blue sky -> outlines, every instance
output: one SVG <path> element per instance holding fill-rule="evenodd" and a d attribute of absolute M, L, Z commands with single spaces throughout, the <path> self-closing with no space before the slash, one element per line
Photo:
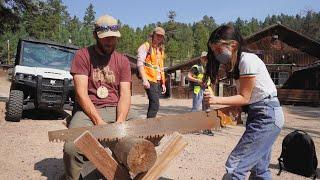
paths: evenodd
<path fill-rule="evenodd" d="M 226 22 L 233 21 L 238 17 L 242 19 L 250 19 L 253 17 L 263 20 L 266 16 L 275 14 L 277 15 L 281 13 L 291 15 L 299 14 L 304 15 L 307 10 L 320 11 L 320 0 L 219 0 L 221 1 L 213 0 L 160 0 L 156 1 L 152 0 L 92 0 L 88 1 L 78 0 L 62 0 L 67 7 L 69 12 L 72 16 L 75 15 L 82 20 L 84 15 L 84 13 L 90 2 L 93 4 L 96 12 L 96 17 L 100 16 L 104 14 L 109 14 L 121 20 L 121 23 L 128 24 L 132 27 L 142 27 L 146 24 L 152 23 L 163 22 L 167 21 L 167 15 L 170 9 L 176 11 L 177 16 L 175 21 L 187 23 L 192 23 L 201 20 L 204 15 L 212 16 L 216 21 L 219 24 Z"/>

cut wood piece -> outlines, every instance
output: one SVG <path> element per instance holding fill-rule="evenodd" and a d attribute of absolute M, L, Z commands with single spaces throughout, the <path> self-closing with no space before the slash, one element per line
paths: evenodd
<path fill-rule="evenodd" d="M 217 114 L 220 119 L 220 122 L 222 127 L 226 127 L 228 125 L 236 125 L 241 123 L 241 111 L 242 111 L 241 107 L 233 106 L 229 106 L 231 107 L 226 107 L 218 109 L 217 110 Z"/>
<path fill-rule="evenodd" d="M 224 112 L 220 110 L 218 110 L 218 117 L 220 117 L 221 121 L 221 125 L 222 127 L 226 127 L 228 125 L 235 125 L 238 123 L 235 121 L 229 116 Z"/>
<path fill-rule="evenodd" d="M 114 152 L 115 155 L 118 161 L 119 162 L 126 166 L 128 170 L 134 174 L 138 174 L 139 173 L 148 171 L 154 164 L 156 162 L 157 156 L 157 155 L 154 144 L 151 142 L 142 138 L 132 137 L 126 137 L 118 142 L 115 147 Z"/>
<path fill-rule="evenodd" d="M 163 172 L 168 168 L 169 164 L 174 158 L 178 156 L 181 151 L 186 147 L 187 143 L 185 142 L 180 134 L 176 132 L 172 135 L 168 141 L 166 141 L 163 148 L 159 154 L 157 159 L 154 165 L 147 173 L 139 175 L 135 179 L 139 180 L 143 180 L 158 179 Z"/>
<path fill-rule="evenodd" d="M 127 170 L 119 164 L 112 157 L 97 140 L 93 137 L 89 131 L 86 131 L 78 137 L 74 142 L 75 145 L 96 167 L 108 180 L 119 179 L 130 179 L 130 176 Z"/>

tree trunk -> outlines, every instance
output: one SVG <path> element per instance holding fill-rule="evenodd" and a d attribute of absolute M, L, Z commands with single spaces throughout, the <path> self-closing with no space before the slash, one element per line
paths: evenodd
<path fill-rule="evenodd" d="M 113 151 L 118 161 L 119 162 L 123 164 L 129 171 L 135 174 L 148 171 L 154 164 L 156 160 L 157 156 L 154 144 L 151 142 L 142 138 L 132 137 L 128 137 L 119 141 L 116 145 L 114 151 Z"/>

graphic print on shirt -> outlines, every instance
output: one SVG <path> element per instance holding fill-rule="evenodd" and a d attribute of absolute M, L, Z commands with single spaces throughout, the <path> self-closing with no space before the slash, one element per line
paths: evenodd
<path fill-rule="evenodd" d="M 115 77 L 114 72 L 108 67 L 110 66 L 106 66 L 102 68 L 100 68 L 100 67 L 93 70 L 93 78 L 94 82 L 98 82 L 102 83 L 113 84 L 115 83 Z"/>

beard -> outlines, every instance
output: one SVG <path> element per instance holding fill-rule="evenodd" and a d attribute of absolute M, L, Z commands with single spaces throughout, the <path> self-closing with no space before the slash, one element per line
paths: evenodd
<path fill-rule="evenodd" d="M 107 55 L 113 54 L 111 53 L 115 50 L 115 46 L 107 45 L 103 45 L 98 39 L 97 42 L 97 46 L 98 48 L 103 54 L 109 56 Z"/>

